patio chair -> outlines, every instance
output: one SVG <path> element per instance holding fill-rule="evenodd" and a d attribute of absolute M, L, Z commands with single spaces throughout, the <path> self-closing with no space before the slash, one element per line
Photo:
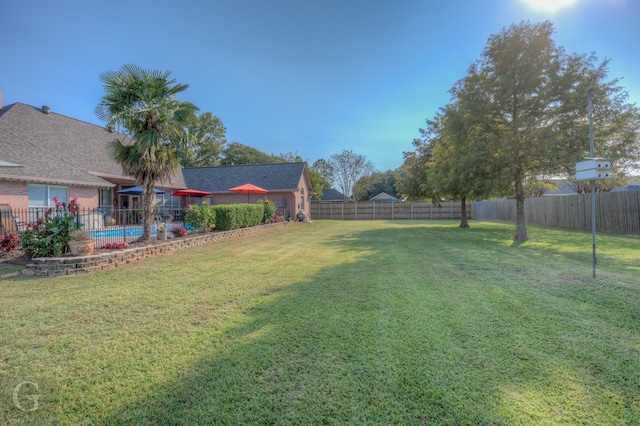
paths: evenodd
<path fill-rule="evenodd" d="M 23 221 L 22 221 L 20 217 L 16 215 L 13 215 L 13 217 L 17 232 L 20 233 L 24 231 L 28 228 L 28 223 Z"/>

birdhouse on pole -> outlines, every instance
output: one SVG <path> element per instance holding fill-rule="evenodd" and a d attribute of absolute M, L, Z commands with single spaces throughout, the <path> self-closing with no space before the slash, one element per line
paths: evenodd
<path fill-rule="evenodd" d="M 612 179 L 611 173 L 612 171 L 610 161 L 603 158 L 593 158 L 587 157 L 577 163 L 576 164 L 576 182 L 605 179 Z"/>

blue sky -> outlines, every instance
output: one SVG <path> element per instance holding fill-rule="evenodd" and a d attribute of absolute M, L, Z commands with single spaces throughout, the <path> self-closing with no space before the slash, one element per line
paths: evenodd
<path fill-rule="evenodd" d="M 266 0 L 154 1 L 113 0 L 109 2 L 77 1 L 5 0 L 0 5 L 3 34 L 0 68 L 0 89 L 3 93 L 3 105 L 20 102 L 35 106 L 49 105 L 55 112 L 100 125 L 94 111 L 103 93 L 98 74 L 132 63 L 148 69 L 170 70 L 177 81 L 191 86 L 181 97 L 220 117 L 227 128 L 227 138 L 272 154 L 295 152 L 311 163 L 346 149 L 366 156 L 381 171 L 398 168 L 423 124 L 450 100 L 448 91 L 481 54 L 489 36 L 523 20 L 553 22 L 556 30 L 554 40 L 569 52 L 584 53 L 595 52 L 599 58 L 611 58 L 609 77 L 623 77 L 621 84 L 630 92 L 630 102 L 640 102 L 640 2 L 636 0 L 550 0 L 555 5 L 568 4 L 554 11 L 532 6 L 533 0 L 332 0 L 316 1 Z"/>

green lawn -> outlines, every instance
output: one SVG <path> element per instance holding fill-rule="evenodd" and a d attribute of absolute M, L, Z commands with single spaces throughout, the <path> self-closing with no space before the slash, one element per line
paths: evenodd
<path fill-rule="evenodd" d="M 309 224 L 295 223 L 257 235 L 180 251 L 103 272 L 68 278 L 38 279 L 19 276 L 19 268 L 0 266 L 0 424 L 185 424 L 536 424 L 640 424 L 640 237 L 598 235 L 598 278 L 591 278 L 591 233 L 530 227 L 531 242 L 513 244 L 513 225 L 472 222 L 469 230 L 458 229 L 456 222 L 315 221 Z M 20 411 L 13 402 L 14 394 L 23 409 L 36 408 L 29 394 L 39 394 L 37 410 Z"/>

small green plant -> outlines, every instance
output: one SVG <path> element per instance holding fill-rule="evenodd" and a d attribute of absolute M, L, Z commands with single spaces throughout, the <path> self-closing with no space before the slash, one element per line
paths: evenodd
<path fill-rule="evenodd" d="M 201 204 L 194 204 L 189 206 L 185 214 L 184 221 L 194 229 L 202 232 L 206 232 L 210 230 L 212 225 L 216 225 L 216 212 L 214 206 L 210 206 L 206 201 Z"/>
<path fill-rule="evenodd" d="M 164 219 L 159 218 L 155 220 L 156 227 L 158 232 L 166 232 L 174 217 L 170 216 L 168 218 Z"/>
<path fill-rule="evenodd" d="M 79 206 L 75 197 L 67 204 L 58 200 L 56 196 L 52 198 L 56 204 L 55 208 L 48 208 L 45 212 L 44 216 L 29 224 L 28 228 L 21 234 L 21 247 L 30 258 L 43 257 L 59 256 L 69 251 L 69 242 L 72 238 L 71 231 L 78 228 L 79 225 L 75 223 L 76 215 L 79 210 Z"/>

